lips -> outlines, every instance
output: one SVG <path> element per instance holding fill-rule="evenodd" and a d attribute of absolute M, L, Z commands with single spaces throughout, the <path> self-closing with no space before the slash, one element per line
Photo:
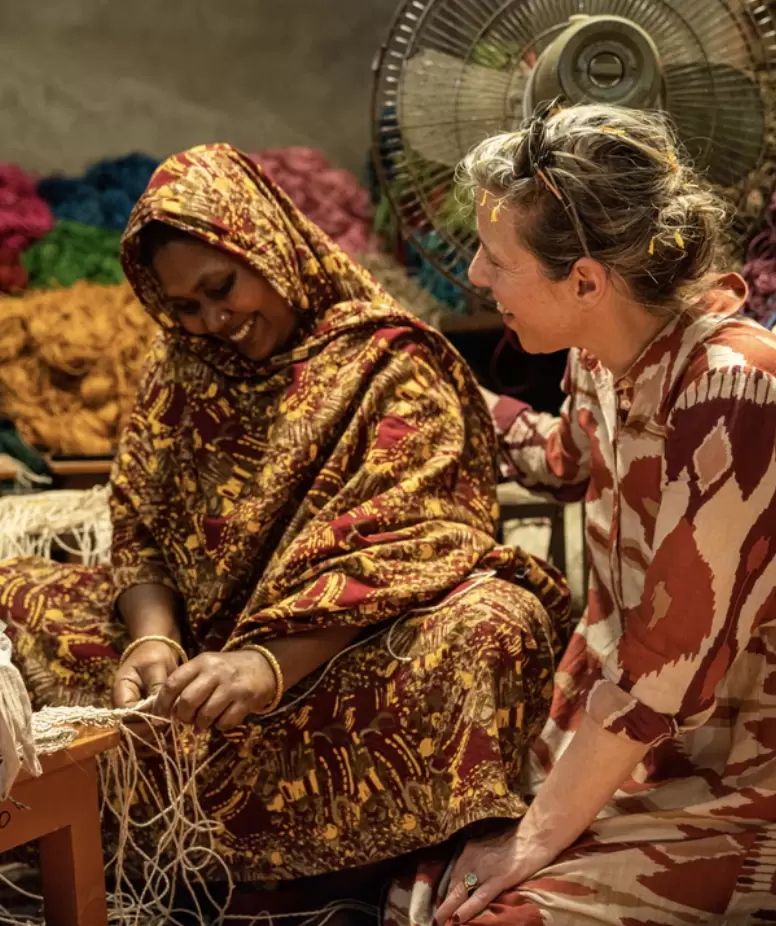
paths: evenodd
<path fill-rule="evenodd" d="M 245 339 L 249 333 L 252 327 L 254 318 L 249 318 L 235 330 L 232 334 L 228 335 L 228 340 L 234 343 L 239 343 Z"/>

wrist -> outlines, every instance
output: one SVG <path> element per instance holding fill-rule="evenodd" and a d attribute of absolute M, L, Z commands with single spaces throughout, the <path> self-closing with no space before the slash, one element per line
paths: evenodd
<path fill-rule="evenodd" d="M 132 640 L 154 635 L 167 637 L 179 643 L 181 638 L 177 617 L 180 606 L 180 598 L 168 587 L 145 584 L 134 586 L 126 590 L 117 600 L 117 608 Z"/>
<path fill-rule="evenodd" d="M 282 669 L 275 655 L 268 648 L 258 645 L 248 644 L 242 648 L 242 652 L 249 652 L 254 654 L 258 658 L 268 665 L 274 677 L 274 681 L 275 687 L 273 695 L 268 703 L 261 708 L 258 713 L 263 714 L 268 714 L 273 712 L 279 705 L 284 693 L 284 677 Z"/>
<path fill-rule="evenodd" d="M 165 635 L 153 634 L 139 637 L 130 642 L 123 652 L 119 661 L 119 665 L 123 664 L 130 656 L 133 653 L 142 648 L 153 646 L 165 651 L 173 656 L 177 664 L 182 664 L 188 661 L 188 656 L 179 641 Z"/>

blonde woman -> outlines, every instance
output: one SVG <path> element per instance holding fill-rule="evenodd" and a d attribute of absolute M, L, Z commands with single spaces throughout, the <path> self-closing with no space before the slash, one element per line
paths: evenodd
<path fill-rule="evenodd" d="M 551 717 L 535 748 L 528 790 L 533 799 L 524 817 L 426 859 L 389 897 L 387 919 L 465 923 L 489 907 L 488 926 L 570 926 L 773 922 L 776 901 L 776 337 L 737 314 L 746 293 L 740 276 L 720 274 L 719 249 L 725 211 L 695 173 L 682 162 L 666 124 L 656 115 L 588 105 L 537 116 L 524 131 L 487 139 L 465 159 L 461 173 L 476 197 L 480 247 L 469 272 L 473 283 L 490 290 L 526 351 L 538 353 L 571 348 L 561 417 L 542 415 L 511 399 L 492 400 L 492 413 L 519 482 L 562 500 L 587 499 L 591 582 L 587 610 L 557 670 Z"/>

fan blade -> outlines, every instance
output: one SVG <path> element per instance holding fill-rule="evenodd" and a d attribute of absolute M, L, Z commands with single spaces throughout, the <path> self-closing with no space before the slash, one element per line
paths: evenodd
<path fill-rule="evenodd" d="M 407 61 L 399 96 L 399 119 L 406 146 L 421 155 L 425 160 L 453 166 L 477 143 L 488 136 L 508 128 L 514 121 L 508 107 L 509 93 L 513 85 L 512 76 L 508 73 L 481 66 L 465 64 L 461 59 L 428 48 Z"/>

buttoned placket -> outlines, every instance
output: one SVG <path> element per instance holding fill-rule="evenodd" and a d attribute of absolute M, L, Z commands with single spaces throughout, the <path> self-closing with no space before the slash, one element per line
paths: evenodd
<path fill-rule="evenodd" d="M 620 552 L 621 522 L 621 504 L 620 443 L 633 403 L 633 382 L 627 378 L 622 378 L 616 381 L 610 379 L 608 392 L 611 398 L 610 411 L 612 442 L 613 489 L 612 508 L 612 531 L 610 539 L 610 568 L 613 581 L 613 592 L 620 610 L 624 608 L 622 574 L 622 560 Z"/>

